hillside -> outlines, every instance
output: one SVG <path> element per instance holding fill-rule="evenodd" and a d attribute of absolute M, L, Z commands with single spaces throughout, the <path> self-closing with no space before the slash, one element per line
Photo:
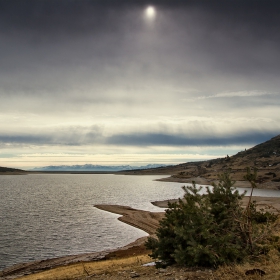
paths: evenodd
<path fill-rule="evenodd" d="M 117 174 L 138 175 L 171 175 L 171 177 L 163 179 L 164 181 L 187 182 L 194 180 L 198 183 L 205 184 L 210 184 L 218 179 L 218 174 L 229 171 L 233 179 L 237 181 L 243 181 L 243 177 L 246 172 L 246 167 L 257 168 L 258 172 L 258 186 L 261 188 L 267 188 L 280 189 L 280 134 L 270 140 L 255 146 L 245 151 L 241 151 L 235 155 L 205 161 L 195 162 L 190 162 L 177 165 L 154 168 L 122 171 L 117 172 Z M 0 167 L 0 174 L 22 174 L 26 171 L 10 168 Z"/>
<path fill-rule="evenodd" d="M 224 172 L 229 171 L 233 179 L 238 181 L 242 181 L 247 167 L 257 168 L 258 172 L 258 186 L 262 188 L 275 188 L 280 189 L 280 134 L 270 140 L 255 146 L 245 151 L 241 151 L 235 155 L 205 161 L 184 163 L 174 166 L 151 169 L 145 171 L 141 170 L 126 172 L 126 174 L 168 174 L 172 176 L 166 180 L 171 181 L 187 182 L 199 176 L 203 182 L 200 183 L 212 182 L 216 180 L 218 175 Z"/>
<path fill-rule="evenodd" d="M 26 171 L 18 169 L 4 167 L 0 167 L 0 175 L 12 175 L 25 174 L 26 172 Z"/>

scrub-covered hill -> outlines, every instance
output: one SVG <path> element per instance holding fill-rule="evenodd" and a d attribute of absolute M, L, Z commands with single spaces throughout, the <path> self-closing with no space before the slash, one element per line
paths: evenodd
<path fill-rule="evenodd" d="M 257 168 L 258 172 L 258 186 L 262 188 L 280 188 L 280 134 L 270 140 L 255 146 L 247 150 L 241 151 L 235 155 L 205 161 L 184 163 L 179 165 L 152 169 L 147 170 L 127 172 L 126 174 L 168 174 L 172 176 L 166 180 L 173 181 L 187 182 L 195 178 L 197 183 L 205 183 L 215 181 L 218 175 L 227 171 L 231 173 L 233 180 L 242 181 L 247 167 Z"/>
<path fill-rule="evenodd" d="M 26 171 L 18 169 L 4 167 L 0 167 L 0 175 L 6 175 L 10 174 L 8 175 L 19 174 L 25 174 L 26 172 Z"/>

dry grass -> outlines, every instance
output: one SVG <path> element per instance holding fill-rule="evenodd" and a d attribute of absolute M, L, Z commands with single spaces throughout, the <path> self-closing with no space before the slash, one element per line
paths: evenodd
<path fill-rule="evenodd" d="M 277 263 L 268 265 L 264 265 L 259 263 L 222 267 L 215 271 L 209 272 L 200 269 L 186 270 L 176 267 L 170 267 L 162 273 L 158 272 L 154 267 L 143 267 L 139 264 L 148 260 L 145 256 L 140 257 L 133 257 L 121 260 L 115 260 L 91 263 L 73 265 L 68 267 L 58 268 L 48 271 L 20 278 L 26 280 L 38 280 L 40 279 L 45 280 L 88 279 L 128 279 L 132 270 L 141 276 L 141 279 L 166 279 L 165 276 L 175 276 L 184 277 L 183 279 L 226 280 L 259 279 L 278 280 L 280 279 L 279 264 Z M 266 273 L 263 277 L 259 275 L 245 276 L 246 271 L 254 268 L 258 268 L 262 270 Z"/>
<path fill-rule="evenodd" d="M 142 264 L 150 262 L 151 258 L 147 255 L 142 255 L 140 256 L 135 256 L 112 260 L 96 261 L 95 262 L 81 263 L 76 264 L 62 267 L 60 267 L 43 272 L 22 277 L 18 279 L 31 280 L 51 280 L 74 279 L 78 278 L 82 279 L 89 276 L 108 274 L 109 275 L 137 267 L 141 267 Z"/>
<path fill-rule="evenodd" d="M 153 267 L 143 267 L 142 264 L 150 262 L 151 260 L 147 253 L 141 255 L 125 257 L 123 253 L 107 260 L 83 263 L 79 263 L 53 269 L 43 272 L 18 278 L 22 280 L 67 280 L 74 279 L 78 280 L 91 279 L 101 279 L 105 280 L 110 279 L 131 279 L 131 273 L 132 271 L 138 274 L 140 279 L 185 279 L 194 280 L 198 279 L 205 280 L 244 280 L 242 279 L 255 280 L 259 279 L 268 280 L 280 280 L 280 257 L 279 252 L 275 250 L 270 252 L 268 256 L 262 257 L 258 260 L 240 265 L 223 266 L 214 271 L 207 269 L 197 268 L 191 269 L 173 266 L 169 267 L 165 270 L 158 270 Z M 246 270 L 259 269 L 265 272 L 265 276 L 255 275 L 246 276 Z"/>
<path fill-rule="evenodd" d="M 131 248 L 110 253 L 105 260 L 90 262 L 80 262 L 75 264 L 59 267 L 42 272 L 17 278 L 23 280 L 68 280 L 73 279 L 77 280 L 94 279 L 101 279 L 105 280 L 114 279 L 131 279 L 132 273 L 136 273 L 141 280 L 154 279 L 169 279 L 210 280 L 244 280 L 242 279 L 255 280 L 261 279 L 268 280 L 280 280 L 280 256 L 279 251 L 275 249 L 270 251 L 267 255 L 263 255 L 253 261 L 248 261 L 244 264 L 225 266 L 220 267 L 216 270 L 212 270 L 200 268 L 185 268 L 174 266 L 169 267 L 164 270 L 158 270 L 154 267 L 143 267 L 142 264 L 153 261 L 148 255 L 149 253 L 142 244 Z M 262 276 L 258 274 L 250 275 L 246 275 L 246 271 L 258 269 L 266 273 Z M 273 234 L 279 233 L 279 228 L 276 226 L 280 224 L 280 220 L 276 221 Z"/>
<path fill-rule="evenodd" d="M 276 250 L 270 252 L 266 257 L 262 257 L 259 261 L 252 262 L 248 262 L 244 264 L 240 265 L 236 265 L 220 267 L 215 273 L 216 280 L 217 279 L 230 280 L 234 279 L 238 280 L 247 279 L 259 279 L 280 280 L 280 258 L 279 254 Z M 253 270 L 254 269 L 259 269 L 265 272 L 264 276 L 257 275 L 247 276 L 246 277 L 245 272 L 249 270 Z"/>

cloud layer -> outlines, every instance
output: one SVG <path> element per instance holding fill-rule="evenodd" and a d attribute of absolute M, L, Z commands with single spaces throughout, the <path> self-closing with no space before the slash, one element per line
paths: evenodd
<path fill-rule="evenodd" d="M 117 154 L 120 162 L 130 154 L 145 163 L 140 154 L 145 154 L 147 162 L 161 163 L 158 154 L 168 154 L 168 161 L 172 161 L 172 152 L 176 163 L 176 154 L 196 154 L 196 150 L 203 149 L 204 155 L 211 154 L 210 149 L 220 149 L 217 154 L 223 155 L 259 143 L 279 134 L 280 82 L 280 37 L 279 32 L 280 20 L 279 16 L 280 8 L 278 1 L 218 1 L 153 1 L 157 16 L 152 21 L 145 18 L 146 1 L 110 0 L 96 1 L 54 0 L 0 0 L 0 163 L 14 165 L 21 161 L 20 154 L 25 154 L 24 161 L 16 167 L 35 166 L 27 160 L 26 154 L 42 153 L 69 154 L 70 149 L 76 149 L 81 156 L 91 154 L 94 165 L 96 154 L 107 149 L 112 158 Z M 15 158 L 12 163 L 7 158 Z"/>

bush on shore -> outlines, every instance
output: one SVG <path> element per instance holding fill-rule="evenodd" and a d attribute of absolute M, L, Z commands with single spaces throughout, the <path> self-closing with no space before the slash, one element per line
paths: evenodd
<path fill-rule="evenodd" d="M 184 187 L 185 193 L 184 198 L 175 203 L 170 203 L 165 215 L 161 222 L 156 234 L 157 238 L 149 237 L 146 243 L 147 248 L 152 250 L 151 257 L 160 260 L 165 263 L 170 264 L 176 263 L 185 266 L 197 266 L 216 267 L 220 265 L 243 262 L 248 257 L 252 258 L 266 253 L 273 247 L 278 247 L 278 238 L 273 236 L 273 228 L 278 216 L 264 210 L 258 211 L 255 203 L 250 200 L 246 208 L 241 207 L 241 200 L 245 194 L 239 194 L 235 187 L 228 173 L 225 173 L 219 176 L 219 184 L 213 184 L 212 188 L 207 188 L 207 194 L 200 194 L 201 188 L 196 188 L 194 181 L 192 186 Z M 255 186 L 254 181 L 256 177 L 256 173 L 252 173 L 248 168 L 246 179 L 250 181 L 252 185 L 252 190 Z"/>

